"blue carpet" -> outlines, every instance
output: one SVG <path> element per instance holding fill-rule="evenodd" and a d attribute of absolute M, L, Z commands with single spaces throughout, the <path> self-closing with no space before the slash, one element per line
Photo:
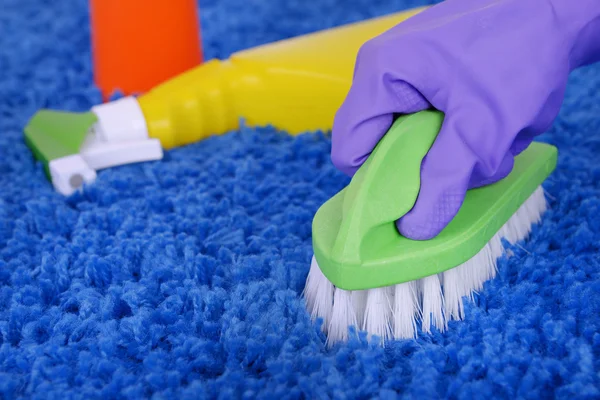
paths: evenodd
<path fill-rule="evenodd" d="M 559 168 L 546 184 L 552 209 L 528 241 L 514 248 L 515 257 L 501 260 L 499 277 L 485 287 L 463 323 L 452 323 L 447 334 L 394 343 L 385 350 L 359 339 L 328 351 L 317 328 L 309 320 L 300 297 L 311 256 L 311 220 L 316 208 L 348 183 L 330 164 L 328 134 L 306 134 L 294 138 L 272 129 L 246 129 L 169 152 L 163 161 L 115 168 L 101 172 L 96 184 L 85 193 L 65 200 L 54 192 L 22 141 L 21 131 L 28 118 L 41 106 L 82 111 L 101 100 L 92 84 L 86 0 L 0 0 L 0 398 L 104 399 L 165 398 L 392 398 L 396 396 L 426 398 L 600 398 L 600 383 L 600 162 L 600 66 L 588 67 L 573 74 L 560 118 L 542 139 L 560 146 Z M 319 1 L 201 0 L 206 57 L 224 57 L 236 50 L 424 3 L 405 0 L 325 0 Z"/>

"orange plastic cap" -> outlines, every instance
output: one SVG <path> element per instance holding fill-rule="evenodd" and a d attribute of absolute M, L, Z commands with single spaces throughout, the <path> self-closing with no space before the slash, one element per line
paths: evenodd
<path fill-rule="evenodd" d="M 119 89 L 126 95 L 144 93 L 159 84 L 201 63 L 203 58 L 196 0 L 90 0 L 93 57 L 95 81 L 106 98 Z"/>

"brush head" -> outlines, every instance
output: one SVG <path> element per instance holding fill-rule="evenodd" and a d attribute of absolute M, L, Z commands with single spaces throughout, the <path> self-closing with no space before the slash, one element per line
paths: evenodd
<path fill-rule="evenodd" d="M 461 320 L 465 317 L 464 300 L 473 301 L 476 293 L 482 290 L 485 282 L 496 277 L 496 260 L 506 252 L 503 241 L 514 244 L 527 237 L 533 224 L 539 222 L 546 208 L 546 200 L 541 185 L 480 251 L 467 261 L 451 269 L 419 279 L 389 286 L 362 290 L 345 290 L 337 287 L 323 274 L 315 257 L 313 258 L 304 292 L 308 310 L 314 320 L 323 319 L 322 329 L 327 335 L 327 345 L 331 346 L 338 342 L 343 342 L 349 339 L 351 326 L 366 332 L 370 336 L 377 336 L 382 344 L 392 339 L 406 339 L 415 338 L 421 332 L 429 335 L 434 329 L 443 333 L 448 327 L 448 322 L 452 320 Z"/>
<path fill-rule="evenodd" d="M 382 339 L 414 337 L 420 321 L 423 333 L 435 328 L 443 332 L 450 319 L 461 319 L 464 313 L 462 300 L 482 288 L 483 283 L 496 275 L 496 259 L 504 253 L 503 238 L 513 243 L 527 237 L 533 223 L 538 222 L 546 207 L 542 183 L 556 167 L 557 151 L 553 146 L 535 142 L 516 158 L 512 172 L 504 179 L 491 185 L 469 190 L 457 215 L 439 235 L 429 241 L 414 241 L 401 236 L 394 222 L 411 209 L 419 192 L 420 165 L 441 127 L 443 116 L 440 112 L 425 111 L 398 119 L 377 146 L 348 186 L 323 205 L 313 219 L 313 240 L 314 256 L 304 292 L 308 308 L 314 318 L 323 318 L 329 343 L 347 339 L 348 327 L 352 325 Z"/>

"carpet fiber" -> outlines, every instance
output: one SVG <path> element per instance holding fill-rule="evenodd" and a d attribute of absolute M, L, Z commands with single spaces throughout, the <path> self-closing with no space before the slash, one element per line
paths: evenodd
<path fill-rule="evenodd" d="M 55 193 L 23 143 L 21 130 L 30 116 L 41 106 L 82 111 L 101 100 L 92 83 L 86 0 L 0 0 L 0 398 L 123 398 L 392 398 L 396 396 L 426 398 L 600 398 L 600 389 L 600 167 L 600 65 L 574 72 L 561 114 L 543 140 L 556 144 L 560 151 L 558 171 L 546 182 L 551 208 L 530 239 L 513 248 L 514 257 L 500 260 L 498 278 L 486 285 L 462 323 L 451 323 L 447 334 L 395 342 L 385 349 L 369 345 L 363 338 L 330 350 L 305 311 L 301 297 L 311 255 L 311 220 L 318 207 L 348 182 L 330 163 L 328 134 L 308 133 L 295 138 L 269 128 L 245 129 L 166 153 L 165 160 L 102 171 L 95 186 L 66 200 Z M 202 20 L 206 57 L 224 57 L 240 49 L 425 3 L 403 0 L 322 0 L 318 1 L 202 0 Z"/>

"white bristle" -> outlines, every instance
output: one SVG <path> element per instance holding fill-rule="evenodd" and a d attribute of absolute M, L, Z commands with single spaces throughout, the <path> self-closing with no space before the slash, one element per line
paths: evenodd
<path fill-rule="evenodd" d="M 443 298 L 441 282 L 438 274 L 435 274 L 421 279 L 422 303 L 422 330 L 427 333 L 431 333 L 431 325 L 435 326 L 440 331 L 444 330 L 446 323 L 443 311 Z"/>
<path fill-rule="evenodd" d="M 464 310 L 462 298 L 469 295 L 471 291 L 467 289 L 463 277 L 462 271 L 458 267 L 444 272 L 444 294 L 445 314 L 448 319 L 453 319 L 458 320 L 464 318 Z"/>
<path fill-rule="evenodd" d="M 494 236 L 480 252 L 466 262 L 455 268 L 448 270 L 443 273 L 443 283 L 445 315 L 448 320 L 461 320 L 464 316 L 464 309 L 463 298 L 470 300 L 474 300 L 473 293 L 482 289 L 483 283 L 495 277 L 496 273 L 496 261 L 498 257 L 502 255 L 500 237 Z"/>
<path fill-rule="evenodd" d="M 332 313 L 333 305 L 334 287 L 332 283 L 324 276 L 319 267 L 314 256 L 311 262 L 311 267 L 307 278 L 307 282 L 305 288 L 304 295 L 307 300 L 307 308 L 311 314 L 312 319 L 323 318 L 323 331 L 327 332 L 328 326 L 330 322 Z"/>
<path fill-rule="evenodd" d="M 366 308 L 365 309 L 363 327 L 371 335 L 375 335 L 381 338 L 382 342 L 389 339 L 391 335 L 391 329 L 392 311 L 390 298 L 392 287 L 385 287 L 383 288 L 368 289 Z"/>
<path fill-rule="evenodd" d="M 420 316 L 417 282 L 413 281 L 395 285 L 393 318 L 394 316 L 394 338 L 399 339 L 405 339 L 417 336 L 417 320 Z"/>
<path fill-rule="evenodd" d="M 353 326 L 381 338 L 383 343 L 389 339 L 407 339 L 416 337 L 419 320 L 423 332 L 430 333 L 433 327 L 442 332 L 448 329 L 448 321 L 465 319 L 464 300 L 474 301 L 474 294 L 482 290 L 485 282 L 495 277 L 497 273 L 497 259 L 505 253 L 502 239 L 513 245 L 527 237 L 531 231 L 532 225 L 540 222 L 542 214 L 546 211 L 547 205 L 543 189 L 539 186 L 530 197 L 484 247 L 473 257 L 462 264 L 447 271 L 414 281 L 383 288 L 353 291 L 348 291 L 335 288 L 322 273 L 313 256 L 304 294 L 308 309 L 313 319 L 324 318 L 324 330 L 328 332 L 328 346 L 348 339 L 348 327 Z"/>
<path fill-rule="evenodd" d="M 358 329 L 364 329 L 363 323 L 367 300 L 368 290 L 358 290 L 354 291 L 351 291 L 352 295 L 352 304 L 353 304 L 358 325 L 355 327 Z"/>
<path fill-rule="evenodd" d="M 353 303 L 352 302 L 352 292 L 336 288 L 334 296 L 334 303 L 328 330 L 328 343 L 334 343 L 338 341 L 346 341 L 348 338 L 348 327 L 353 326 L 358 328 L 356 315 Z"/>

